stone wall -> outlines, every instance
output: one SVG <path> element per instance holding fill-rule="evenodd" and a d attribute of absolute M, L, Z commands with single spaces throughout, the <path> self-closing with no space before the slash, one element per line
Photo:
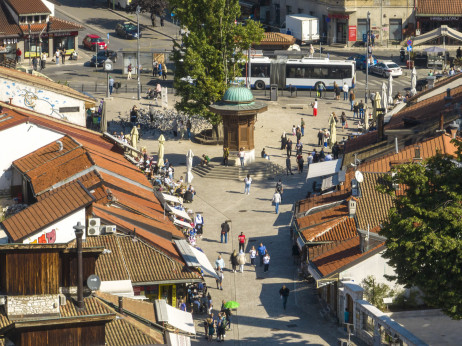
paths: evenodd
<path fill-rule="evenodd" d="M 9 318 L 16 316 L 46 315 L 54 314 L 59 315 L 60 310 L 59 299 L 59 295 L 58 294 L 54 295 L 48 295 L 26 296 L 8 296 L 6 306 L 6 312 Z"/>

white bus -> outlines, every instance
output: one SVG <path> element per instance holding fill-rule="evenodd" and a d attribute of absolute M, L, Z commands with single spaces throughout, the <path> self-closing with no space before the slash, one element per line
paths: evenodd
<path fill-rule="evenodd" d="M 346 60 L 344 61 L 339 60 L 319 59 L 312 58 L 294 59 L 283 58 L 273 59 L 266 57 L 259 57 L 257 58 L 251 58 L 251 70 L 250 81 L 251 87 L 260 90 L 269 88 L 271 84 L 276 84 L 281 89 L 285 89 L 291 86 L 303 90 L 315 90 L 319 84 L 323 84 L 325 90 L 333 90 L 335 81 L 340 87 L 346 82 L 350 89 L 355 87 L 355 62 Z M 246 64 L 242 72 L 242 76 L 236 80 L 241 83 L 246 83 L 246 79 L 248 64 Z"/>

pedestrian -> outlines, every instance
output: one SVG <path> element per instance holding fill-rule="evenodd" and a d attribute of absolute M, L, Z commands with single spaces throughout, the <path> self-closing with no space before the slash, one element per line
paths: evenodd
<path fill-rule="evenodd" d="M 210 293 L 207 294 L 208 306 L 208 313 L 211 314 L 213 307 L 213 303 L 212 298 L 210 294 Z"/>
<path fill-rule="evenodd" d="M 46 61 L 47 55 L 45 52 L 42 52 L 41 55 L 40 66 L 41 64 L 41 70 L 45 69 L 46 65 Z"/>
<path fill-rule="evenodd" d="M 245 194 L 249 195 L 250 193 L 250 189 L 252 181 L 252 177 L 251 179 L 250 174 L 246 174 L 248 175 L 244 178 L 245 188 L 244 194 Z"/>
<path fill-rule="evenodd" d="M 164 27 L 164 17 L 161 17 L 160 20 L 161 27 Z"/>
<path fill-rule="evenodd" d="M 229 149 L 228 147 L 224 147 L 223 150 L 223 164 L 226 166 L 228 166 L 229 160 Z"/>
<path fill-rule="evenodd" d="M 297 141 L 300 141 L 302 136 L 301 130 L 299 126 L 297 126 L 296 133 L 296 137 Z"/>
<path fill-rule="evenodd" d="M 195 228 L 197 232 L 197 235 L 201 238 L 202 238 L 204 222 L 204 220 L 203 216 L 199 213 L 197 213 L 194 222 L 195 220 Z M 170 164 L 169 166 L 171 166 Z"/>
<path fill-rule="evenodd" d="M 130 63 L 127 68 L 127 80 L 131 80 L 132 78 L 132 64 Z"/>
<path fill-rule="evenodd" d="M 260 266 L 263 266 L 263 258 L 267 250 L 265 246 L 264 247 L 263 243 L 260 243 L 260 245 L 257 250 L 258 254 L 258 255 L 260 258 Z"/>
<path fill-rule="evenodd" d="M 180 120 L 178 125 L 180 136 L 180 140 L 184 138 L 184 125 L 183 120 Z"/>
<path fill-rule="evenodd" d="M 277 182 L 275 187 L 278 192 L 280 193 L 281 197 L 282 200 L 283 189 L 283 185 L 281 179 L 279 179 L 278 182 Z"/>
<path fill-rule="evenodd" d="M 322 99 L 323 98 L 322 94 L 324 89 L 325 89 L 324 85 L 321 81 L 321 83 L 317 83 L 315 86 L 315 87 L 317 94 L 316 96 Z"/>
<path fill-rule="evenodd" d="M 264 268 L 264 272 L 268 272 L 269 269 L 270 257 L 267 251 L 266 251 L 264 256 L 263 259 Z"/>
<path fill-rule="evenodd" d="M 354 120 L 357 116 L 359 119 L 359 103 L 357 102 L 355 102 L 353 108 L 353 118 Z"/>
<path fill-rule="evenodd" d="M 225 263 L 221 255 L 220 254 L 215 262 L 215 269 L 218 270 L 218 268 L 224 269 L 225 267 Z"/>
<path fill-rule="evenodd" d="M 242 146 L 239 150 L 238 156 L 239 156 L 241 167 L 244 167 L 245 157 L 245 152 L 243 147 Z"/>
<path fill-rule="evenodd" d="M 347 100 L 348 100 L 348 94 L 349 88 L 346 82 L 345 81 L 342 90 L 343 88 L 343 94 L 344 98 L 342 99 Z"/>
<path fill-rule="evenodd" d="M 340 118 L 341 118 L 342 129 L 344 129 L 347 121 L 347 118 L 345 112 L 343 111 Z"/>
<path fill-rule="evenodd" d="M 290 156 L 288 155 L 286 159 L 286 171 L 287 175 L 289 175 L 289 171 L 292 176 L 293 174 L 293 173 L 291 169 L 291 165 Z"/>
<path fill-rule="evenodd" d="M 162 76 L 163 80 L 166 80 L 167 78 L 167 67 L 165 63 L 162 66 Z"/>
<path fill-rule="evenodd" d="M 224 239 L 224 243 L 227 243 L 228 238 L 228 234 L 230 230 L 230 229 L 227 219 L 225 222 L 221 224 L 221 243 L 223 243 L 223 239 Z"/>
<path fill-rule="evenodd" d="M 188 140 L 192 139 L 191 138 L 191 134 L 192 124 L 190 120 L 191 119 L 188 119 L 186 124 L 187 134 Z"/>
<path fill-rule="evenodd" d="M 353 111 L 354 104 L 355 100 L 355 96 L 354 89 L 350 89 L 349 93 L 349 97 L 351 109 L 349 110 Z"/>
<path fill-rule="evenodd" d="M 62 62 L 62 64 L 65 64 L 66 51 L 65 47 L 61 52 Z"/>
<path fill-rule="evenodd" d="M 239 251 L 244 251 L 246 239 L 246 237 L 243 233 L 242 231 L 238 237 L 239 245 Z"/>
<path fill-rule="evenodd" d="M 287 141 L 286 146 L 286 152 L 288 157 L 290 157 L 292 152 L 293 143 L 290 137 Z"/>
<path fill-rule="evenodd" d="M 296 128 L 294 124 L 292 127 L 292 136 L 296 136 Z"/>
<path fill-rule="evenodd" d="M 152 64 L 153 70 L 152 75 L 154 76 L 152 77 L 157 77 L 157 72 L 158 64 L 156 60 L 154 60 Z"/>
<path fill-rule="evenodd" d="M 301 118 L 301 126 L 300 124 L 301 131 L 301 135 L 304 136 L 305 126 L 305 122 L 303 118 Z"/>
<path fill-rule="evenodd" d="M 250 257 L 251 265 L 256 265 L 255 260 L 256 260 L 257 252 L 255 248 L 255 246 L 252 246 L 251 250 L 249 252 Z"/>
<path fill-rule="evenodd" d="M 300 174 L 303 173 L 304 160 L 302 155 L 300 154 L 299 158 L 298 159 L 298 169 Z"/>
<path fill-rule="evenodd" d="M 313 116 L 316 117 L 318 113 L 318 102 L 316 98 L 313 103 L 311 105 L 313 109 Z"/>
<path fill-rule="evenodd" d="M 186 304 L 185 304 L 183 300 L 180 300 L 179 309 L 182 311 L 186 312 L 187 310 Z"/>
<path fill-rule="evenodd" d="M 287 140 L 287 136 L 285 132 L 286 131 L 284 131 L 281 136 L 281 150 L 284 150 L 286 148 Z"/>
<path fill-rule="evenodd" d="M 278 214 L 279 210 L 279 205 L 281 202 L 281 196 L 277 188 L 273 196 L 272 201 L 274 203 L 275 207 L 275 213 Z"/>
<path fill-rule="evenodd" d="M 341 91 L 339 86 L 335 83 L 334 87 L 335 99 L 338 100 L 340 99 L 340 95 Z"/>
<path fill-rule="evenodd" d="M 205 339 L 209 340 L 208 339 L 208 334 L 209 330 L 208 327 L 209 319 L 212 319 L 213 321 L 213 316 L 212 318 L 210 314 L 205 318 L 205 319 L 203 323 L 204 329 L 204 331 Z"/>
<path fill-rule="evenodd" d="M 37 71 L 38 62 L 37 57 L 33 56 L 35 57 L 32 59 L 33 70 L 36 71 Z"/>
<path fill-rule="evenodd" d="M 55 53 L 56 65 L 60 64 L 59 63 L 60 52 L 58 48 Z"/>
<path fill-rule="evenodd" d="M 162 69 L 163 65 L 164 64 L 160 63 L 158 65 L 158 76 L 162 78 Z"/>
<path fill-rule="evenodd" d="M 217 276 L 216 281 L 217 285 L 217 289 L 223 290 L 222 285 L 223 280 L 224 278 L 223 271 L 221 267 L 218 267 L 217 271 L 216 272 Z"/>
<path fill-rule="evenodd" d="M 109 84 L 108 82 L 109 88 L 109 94 L 112 95 L 113 91 L 114 84 L 114 80 L 111 75 L 110 77 L 109 75 Z"/>
<path fill-rule="evenodd" d="M 296 155 L 298 155 L 302 154 L 303 148 L 303 143 L 302 145 L 301 140 L 298 140 L 296 146 Z"/>
<path fill-rule="evenodd" d="M 207 320 L 208 328 L 208 340 L 209 342 L 213 340 L 213 337 L 215 333 L 215 323 L 213 319 L 213 317 L 212 317 Z"/>
<path fill-rule="evenodd" d="M 318 132 L 317 136 L 318 140 L 318 146 L 322 146 L 324 141 L 324 132 L 321 128 Z"/>
<path fill-rule="evenodd" d="M 359 117 L 361 120 L 364 116 L 365 111 L 364 106 L 364 104 L 362 100 L 361 99 L 359 104 L 358 105 L 359 113 Z"/>
<path fill-rule="evenodd" d="M 222 312 L 221 311 L 218 315 L 217 324 L 217 342 L 224 341 L 225 334 L 226 322 L 225 314 Z"/>
<path fill-rule="evenodd" d="M 173 136 L 176 138 L 178 135 L 178 123 L 176 119 L 173 120 L 172 128 Z"/>
<path fill-rule="evenodd" d="M 19 63 L 21 58 L 22 52 L 20 48 L 17 48 L 16 51 L 15 55 L 16 63 Z"/>
<path fill-rule="evenodd" d="M 284 310 L 286 310 L 287 302 L 289 296 L 290 290 L 284 285 L 283 285 L 279 292 L 281 298 L 283 302 L 283 306 Z"/>
<path fill-rule="evenodd" d="M 230 309 L 225 306 L 226 305 L 226 301 L 224 300 L 222 301 L 221 312 L 223 312 L 224 313 L 226 317 L 226 321 L 227 329 L 229 330 L 231 326 L 231 317 L 230 319 L 231 314 L 232 314 Z"/>
<path fill-rule="evenodd" d="M 242 249 L 237 256 L 237 261 L 239 266 L 239 270 L 242 274 L 243 273 L 245 264 L 246 263 L 245 254 Z"/>
<path fill-rule="evenodd" d="M 234 250 L 230 257 L 230 260 L 232 267 L 233 274 L 235 272 L 238 264 L 237 257 L 238 254 L 236 250 Z"/>

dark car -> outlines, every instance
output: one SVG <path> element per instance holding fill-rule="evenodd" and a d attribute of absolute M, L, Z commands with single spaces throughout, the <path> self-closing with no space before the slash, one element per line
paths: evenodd
<path fill-rule="evenodd" d="M 129 39 L 134 39 L 138 38 L 138 33 L 137 26 L 130 22 L 123 22 L 125 23 L 120 23 L 116 25 L 115 31 L 118 36 Z M 140 39 L 141 37 L 141 29 L 140 31 Z"/>
<path fill-rule="evenodd" d="M 366 68 L 366 55 L 356 54 L 350 57 L 346 59 L 349 60 L 354 60 L 356 63 L 356 67 L 359 71 L 361 69 L 365 70 Z M 372 63 L 368 66 L 372 66 L 378 63 L 376 58 L 372 56 Z"/>
<path fill-rule="evenodd" d="M 107 50 L 105 51 L 101 51 L 99 52 L 91 58 L 90 62 L 90 66 L 103 66 L 103 64 L 108 58 L 115 63 L 117 60 L 117 52 L 111 50 Z"/>

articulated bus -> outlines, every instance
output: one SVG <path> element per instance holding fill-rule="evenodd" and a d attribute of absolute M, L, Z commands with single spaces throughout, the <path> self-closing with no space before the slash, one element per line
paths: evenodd
<path fill-rule="evenodd" d="M 285 89 L 291 86 L 298 89 L 311 90 L 315 90 L 319 84 L 323 84 L 325 90 L 333 90 L 334 82 L 341 87 L 346 82 L 350 89 L 355 87 L 355 61 L 348 61 L 310 58 L 296 59 L 289 59 L 285 58 L 271 59 L 267 57 L 259 57 L 257 58 L 251 58 L 251 70 L 250 81 L 251 87 L 260 90 L 269 88 L 271 84 L 277 84 L 279 89 Z M 243 77 L 238 78 L 237 81 L 241 83 L 246 83 L 246 65 L 242 73 Z"/>

